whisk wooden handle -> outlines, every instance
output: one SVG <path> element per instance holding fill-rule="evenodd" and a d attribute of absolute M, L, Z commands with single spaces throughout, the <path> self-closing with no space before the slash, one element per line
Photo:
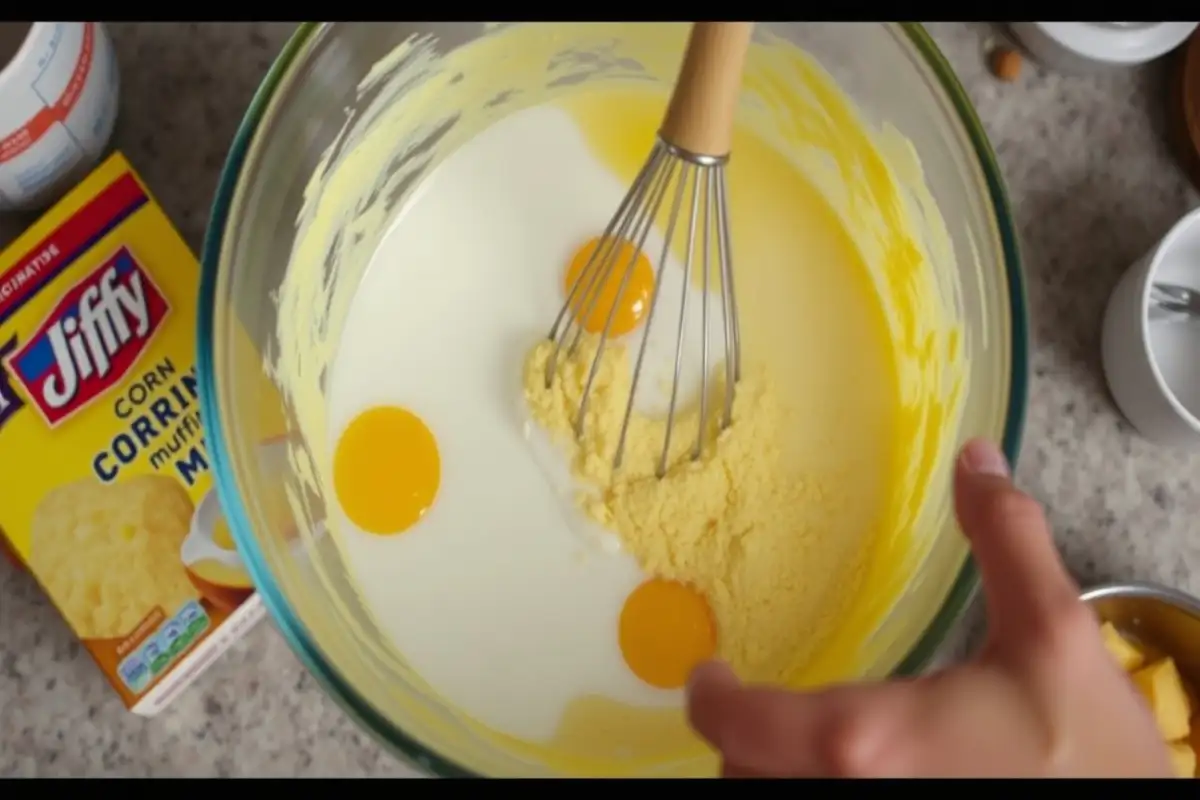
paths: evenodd
<path fill-rule="evenodd" d="M 660 132 L 667 142 L 694 154 L 713 156 L 726 156 L 731 148 L 734 115 L 741 86 L 743 69 L 753 30 L 753 22 L 698 22 L 693 25 L 676 84 Z"/>

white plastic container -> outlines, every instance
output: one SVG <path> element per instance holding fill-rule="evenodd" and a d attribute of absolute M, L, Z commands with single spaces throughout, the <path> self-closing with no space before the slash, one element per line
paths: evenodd
<path fill-rule="evenodd" d="M 1184 42 L 1197 27 L 1198 22 L 1010 22 L 1008 26 L 1015 38 L 1035 59 L 1047 66 L 1066 72 L 1084 72 L 1104 67 L 1128 67 L 1150 62 L 1166 54 Z"/>
<path fill-rule="evenodd" d="M 1101 338 L 1102 362 L 1108 385 L 1118 408 L 1141 435 L 1158 444 L 1178 446 L 1200 446 L 1200 321 L 1166 322 L 1150 319 L 1150 294 L 1153 283 L 1165 283 L 1200 290 L 1200 208 L 1183 217 L 1148 253 L 1126 271 L 1111 295 L 1105 312 Z"/>
<path fill-rule="evenodd" d="M 30 211 L 45 208 L 90 171 L 105 152 L 117 117 L 119 77 L 113 45 L 101 22 L 0 22 L 0 212 L 16 210 Z"/>

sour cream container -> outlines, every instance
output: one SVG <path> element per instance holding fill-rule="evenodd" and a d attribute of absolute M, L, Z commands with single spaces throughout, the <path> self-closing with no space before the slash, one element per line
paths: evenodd
<path fill-rule="evenodd" d="M 118 113 L 119 76 L 113 43 L 100 22 L 0 22 L 0 212 L 42 210 L 92 170 L 106 151 Z"/>
<path fill-rule="evenodd" d="M 1165 55 L 1183 43 L 1197 27 L 1198 22 L 1010 22 L 1008 26 L 1014 37 L 1035 59 L 1047 66 L 1066 72 L 1084 72 L 1104 67 L 1130 67 L 1146 63 Z"/>

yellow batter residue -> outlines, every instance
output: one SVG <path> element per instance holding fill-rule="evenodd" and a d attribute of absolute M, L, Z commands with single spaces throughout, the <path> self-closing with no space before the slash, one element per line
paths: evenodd
<path fill-rule="evenodd" d="M 699 465 L 681 466 L 656 487 L 647 481 L 660 423 L 642 418 L 628 440 L 628 477 L 610 480 L 603 465 L 612 446 L 613 396 L 623 395 L 628 353 L 611 350 L 588 427 L 599 440 L 584 445 L 577 469 L 609 492 L 587 508 L 621 533 L 648 569 L 694 579 L 706 589 L 723 630 L 724 654 L 746 674 L 805 685 L 885 673 L 911 646 L 929 618 L 892 620 L 888 613 L 912 586 L 937 537 L 949 530 L 949 472 L 966 372 L 957 274 L 974 264 L 959 264 L 911 143 L 889 125 L 867 125 L 827 73 L 795 46 L 761 29 L 749 55 L 730 180 L 741 303 L 772 311 L 742 316 L 747 359 L 731 429 Z M 556 102 L 573 114 L 600 159 L 627 182 L 645 156 L 667 88 L 677 70 L 688 27 L 677 23 L 553 23 L 489 25 L 479 39 L 449 49 L 431 36 L 411 37 L 375 66 L 359 85 L 364 107 L 345 126 L 308 183 L 288 272 L 278 292 L 278 348 L 268 366 L 297 424 L 288 464 L 299 485 L 288 489 L 295 518 L 315 520 L 313 498 L 333 496 L 323 380 L 360 277 L 395 215 L 421 178 L 477 133 L 511 111 Z M 633 709 L 585 697 L 571 707 L 554 742 L 523 743 L 487 729 L 439 700 L 381 636 L 337 556 L 301 527 L 312 574 L 283 566 L 281 580 L 313 636 L 344 677 L 395 725 L 445 757 L 488 774 L 711 775 L 716 762 L 688 732 L 679 710 Z M 766 321 L 789 309 L 851 338 L 801 344 L 803 357 L 829 384 L 809 385 L 806 370 L 781 368 L 789 353 Z M 754 244 L 797 225 L 807 219 L 809 245 L 783 275 L 823 276 L 776 293 L 752 273 L 777 255 Z M 536 413 L 550 428 L 563 430 L 578 375 L 548 393 L 529 392 Z M 809 421 L 805 441 L 792 443 L 770 434 L 790 429 L 788 413 Z M 617 116 L 588 94 L 599 89 L 629 98 Z M 917 587 L 935 607 L 949 583 Z M 820 600 L 789 628 L 786 611 Z M 804 267 L 846 263 L 847 275 Z M 798 178 L 785 186 L 773 178 L 783 172 Z M 837 368 L 845 353 L 859 368 Z M 692 437 L 681 435 L 674 447 L 687 448 Z M 760 152 L 735 166 L 747 148 Z M 784 521 L 798 507 L 803 519 Z"/>

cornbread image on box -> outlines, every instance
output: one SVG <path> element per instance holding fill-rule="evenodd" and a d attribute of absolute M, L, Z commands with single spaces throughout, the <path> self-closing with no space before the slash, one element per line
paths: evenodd
<path fill-rule="evenodd" d="M 199 264 L 122 154 L 114 154 L 0 255 L 0 527 L 9 549 L 39 582 L 131 710 L 153 716 L 238 637 L 263 616 L 263 608 L 233 544 L 213 486 L 200 416 L 194 361 Z"/>

